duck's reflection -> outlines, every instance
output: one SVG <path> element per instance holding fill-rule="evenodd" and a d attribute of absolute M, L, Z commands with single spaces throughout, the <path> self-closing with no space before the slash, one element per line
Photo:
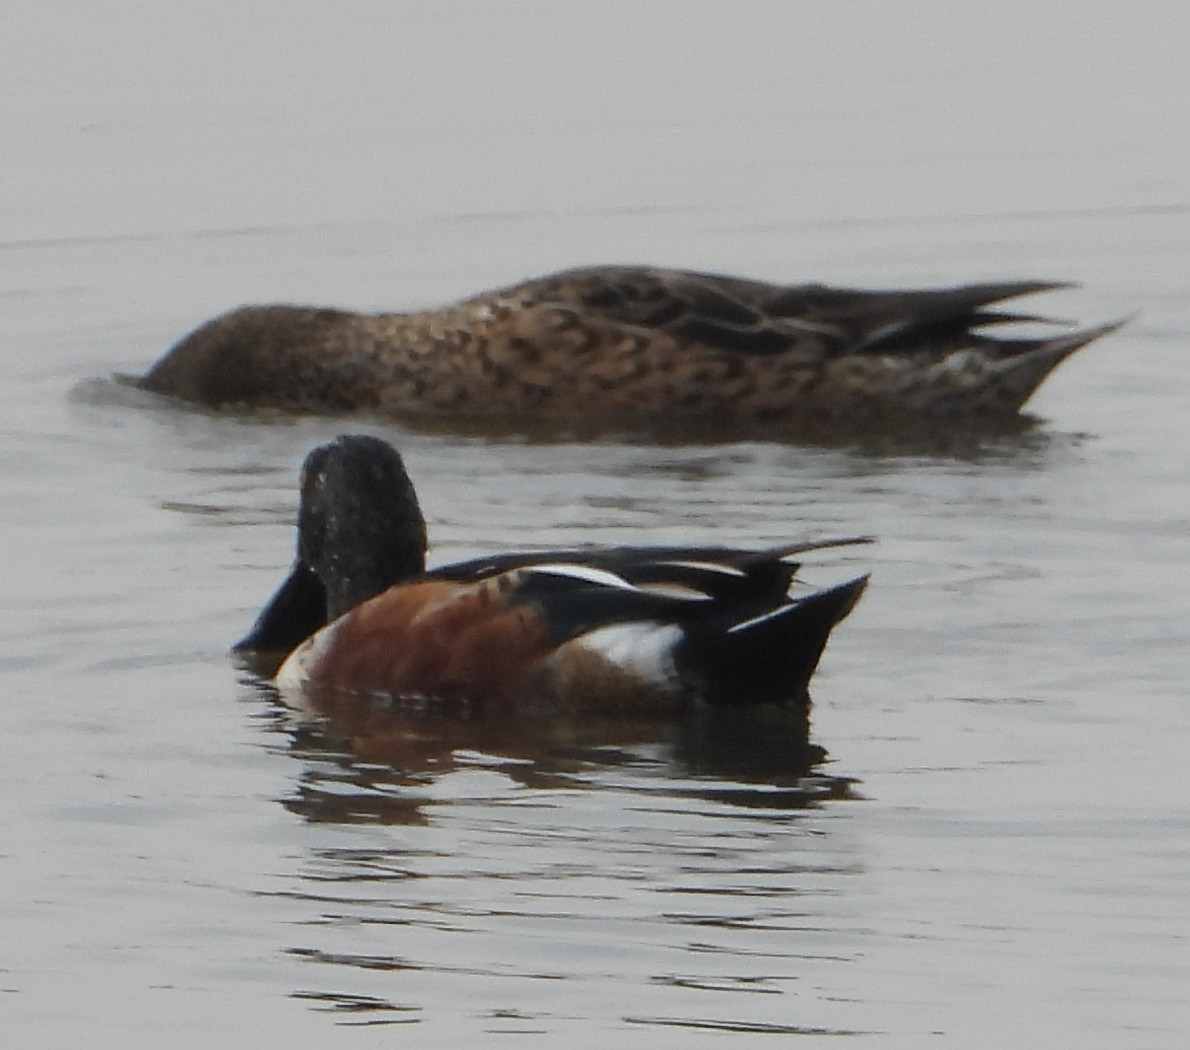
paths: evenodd
<path fill-rule="evenodd" d="M 825 772 L 826 750 L 805 740 L 805 714 L 768 704 L 736 710 L 698 707 L 671 718 L 592 717 L 511 717 L 503 710 L 496 716 L 471 703 L 362 697 L 348 694 L 309 695 L 298 708 L 286 703 L 270 684 L 255 679 L 254 689 L 267 698 L 277 729 L 287 736 L 286 750 L 305 765 L 295 791 L 283 804 L 309 821 L 337 823 L 424 824 L 426 806 L 435 800 L 434 786 L 447 774 L 466 769 L 496 770 L 508 785 L 537 790 L 589 788 L 630 779 L 633 791 L 701 799 L 749 808 L 798 809 L 850 794 L 853 779 Z"/>

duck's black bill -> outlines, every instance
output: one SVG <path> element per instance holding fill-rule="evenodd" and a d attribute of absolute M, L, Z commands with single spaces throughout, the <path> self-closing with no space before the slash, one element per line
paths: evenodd
<path fill-rule="evenodd" d="M 234 652 L 264 652 L 286 654 L 327 623 L 327 595 L 322 582 L 308 566 L 299 561 L 273 597 L 258 616 L 249 633 L 232 647 Z"/>

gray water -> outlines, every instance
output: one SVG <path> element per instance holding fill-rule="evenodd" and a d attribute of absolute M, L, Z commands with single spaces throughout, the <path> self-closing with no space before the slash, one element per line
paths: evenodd
<path fill-rule="evenodd" d="M 618 3 L 217 3 L 189 6 L 8 4 L 0 96 L 5 151 L 0 213 L 0 556 L 3 602 L 0 624 L 0 1031 L 7 1046 L 177 1046 L 769 1046 L 798 1033 L 807 1045 L 1184 1047 L 1190 1026 L 1188 606 L 1190 239 L 1190 9 L 1182 3 Z M 1081 280 L 1035 306 L 1092 324 L 1136 313 L 1128 327 L 1065 364 L 1034 401 L 1035 429 L 953 447 L 484 440 L 334 420 L 226 419 L 143 397 L 110 377 L 140 371 L 188 328 L 241 301 L 294 301 L 388 310 L 424 306 L 562 266 L 621 260 L 880 287 L 1023 277 Z M 405 451 L 441 561 L 514 546 L 623 541 L 773 543 L 791 536 L 873 532 L 879 545 L 824 554 L 812 579 L 873 569 L 869 594 L 835 636 L 815 682 L 814 739 L 831 753 L 818 781 L 801 781 L 765 733 L 720 739 L 691 724 L 629 734 L 595 727 L 565 739 L 494 739 L 454 725 L 410 735 L 323 725 L 287 708 L 226 655 L 289 564 L 297 466 L 311 445 L 352 426 L 384 435 Z"/>

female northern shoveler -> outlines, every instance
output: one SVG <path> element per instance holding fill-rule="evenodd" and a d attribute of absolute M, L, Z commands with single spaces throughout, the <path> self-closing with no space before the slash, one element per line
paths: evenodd
<path fill-rule="evenodd" d="M 547 712 L 578 710 L 664 711 L 694 697 L 713 705 L 808 704 L 807 686 L 832 629 L 851 610 L 867 582 L 864 575 L 824 590 L 790 590 L 798 567 L 794 556 L 819 548 L 866 542 L 864 537 L 803 542 L 760 551 L 710 547 L 627 547 L 500 554 L 425 571 L 426 529 L 413 489 L 398 453 L 378 438 L 346 435 L 313 451 L 303 465 L 296 563 L 290 575 L 237 649 L 289 653 L 277 675 L 278 684 L 321 691 L 467 699 Z"/>
<path fill-rule="evenodd" d="M 416 313 L 372 315 L 283 305 L 242 307 L 203 325 L 171 349 L 140 381 L 145 388 L 210 406 L 260 406 L 300 412 L 366 412 L 399 418 L 422 416 L 648 423 L 706 419 L 717 423 L 866 426 L 884 419 L 1005 417 L 1014 415 L 1054 367 L 1078 348 L 1118 326 L 1111 325 L 1045 338 L 995 338 L 984 333 L 989 326 L 1037 318 L 986 309 L 991 303 L 1063 286 L 1035 280 L 896 293 L 846 290 L 814 285 L 787 286 L 717 275 L 616 265 L 571 270 L 484 294 L 449 307 Z"/>

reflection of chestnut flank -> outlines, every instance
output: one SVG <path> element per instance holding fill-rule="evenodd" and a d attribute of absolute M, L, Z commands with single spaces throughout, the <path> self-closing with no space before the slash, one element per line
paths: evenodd
<path fill-rule="evenodd" d="M 1111 325 L 1041 339 L 987 335 L 994 325 L 1034 318 L 988 309 L 991 303 L 1062 286 L 1034 281 L 897 292 L 851 291 L 815 285 L 787 286 L 714 275 L 638 267 L 596 267 L 569 271 L 495 291 L 441 309 L 407 314 L 369 314 L 281 305 L 242 307 L 204 324 L 172 348 L 141 380 L 147 389 L 214 407 L 269 407 L 296 412 L 484 417 L 531 420 L 664 422 L 683 419 L 725 423 L 820 423 L 863 426 L 889 418 L 983 418 L 1013 416 L 1053 368 L 1076 349 L 1116 327 Z"/>

